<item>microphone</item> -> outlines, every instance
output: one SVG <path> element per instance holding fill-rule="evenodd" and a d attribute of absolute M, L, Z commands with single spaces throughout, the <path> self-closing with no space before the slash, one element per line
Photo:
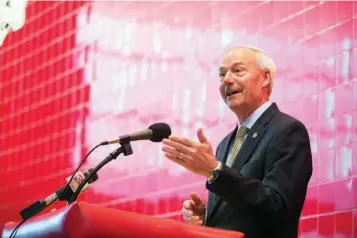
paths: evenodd
<path fill-rule="evenodd" d="M 153 142 L 161 142 L 164 138 L 168 138 L 171 134 L 171 129 L 169 125 L 165 123 L 156 123 L 151 125 L 148 129 L 137 132 L 134 133 L 121 136 L 119 138 L 111 140 L 101 142 L 100 145 L 105 145 L 117 143 L 120 143 L 122 138 L 129 138 L 129 141 L 146 140 L 150 140 Z"/>
<path fill-rule="evenodd" d="M 28 219 L 40 212 L 48 206 L 53 203 L 57 200 L 64 201 L 68 201 L 73 195 L 81 183 L 93 170 L 92 168 L 83 174 L 80 170 L 75 174 L 69 186 L 65 185 L 55 191 L 54 193 L 47 197 L 42 201 L 37 201 L 32 204 L 21 211 L 20 210 L 20 214 L 23 219 Z M 95 172 L 88 181 L 81 191 L 82 192 L 89 188 L 89 184 L 94 183 L 98 178 L 98 176 Z M 70 176 L 65 180 L 68 182 L 72 176 Z"/>

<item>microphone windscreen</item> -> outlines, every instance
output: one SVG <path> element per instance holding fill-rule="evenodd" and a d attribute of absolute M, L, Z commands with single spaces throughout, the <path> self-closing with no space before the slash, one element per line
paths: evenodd
<path fill-rule="evenodd" d="M 164 138 L 168 138 L 171 134 L 171 129 L 169 125 L 165 123 L 154 123 L 156 124 L 152 124 L 148 129 L 150 129 L 152 132 L 152 137 L 150 140 L 154 142 L 161 142 Z"/>

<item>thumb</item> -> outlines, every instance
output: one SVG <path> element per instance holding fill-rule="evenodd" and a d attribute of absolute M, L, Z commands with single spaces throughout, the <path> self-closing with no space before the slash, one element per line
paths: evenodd
<path fill-rule="evenodd" d="M 209 144 L 209 142 L 206 136 L 205 136 L 202 128 L 199 128 L 197 132 L 197 136 L 200 142 L 202 143 Z"/>
<path fill-rule="evenodd" d="M 203 200 L 197 193 L 193 192 L 191 194 L 191 199 L 194 201 L 195 205 L 195 206 L 199 206 L 204 205 L 204 201 Z"/>

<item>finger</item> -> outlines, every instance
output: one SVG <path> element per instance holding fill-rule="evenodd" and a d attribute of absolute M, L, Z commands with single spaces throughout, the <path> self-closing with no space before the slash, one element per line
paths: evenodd
<path fill-rule="evenodd" d="M 197 193 L 193 192 L 191 194 L 191 198 L 193 201 L 195 206 L 199 206 L 204 205 L 204 201 L 203 200 Z"/>
<path fill-rule="evenodd" d="M 184 145 L 188 147 L 195 147 L 197 143 L 193 141 L 183 137 L 174 136 L 170 136 L 169 139 L 173 141 Z"/>
<path fill-rule="evenodd" d="M 179 157 L 181 153 L 180 151 L 176 151 L 178 150 L 171 148 L 173 147 L 163 146 L 162 149 L 162 151 L 169 155 Z"/>
<path fill-rule="evenodd" d="M 185 200 L 183 203 L 183 209 L 191 210 L 194 205 L 194 204 L 193 200 Z"/>
<path fill-rule="evenodd" d="M 187 217 L 192 216 L 193 216 L 193 212 L 190 210 L 183 208 L 182 210 L 182 214 Z"/>
<path fill-rule="evenodd" d="M 199 220 L 194 222 L 191 224 L 199 225 L 203 225 L 203 221 L 201 220 Z"/>
<path fill-rule="evenodd" d="M 177 157 L 178 160 L 182 160 L 187 162 L 188 160 L 192 160 L 192 157 L 180 152 L 180 151 L 177 150 L 167 146 L 165 146 L 162 148 L 162 152 L 163 151 L 167 154 L 173 157 Z"/>
<path fill-rule="evenodd" d="M 203 143 L 208 144 L 209 142 L 207 138 L 204 133 L 202 128 L 199 128 L 197 132 L 197 136 L 200 142 Z"/>
<path fill-rule="evenodd" d="M 179 151 L 180 151 L 185 154 L 190 155 L 192 154 L 192 150 L 188 147 L 181 143 L 173 141 L 174 140 L 168 139 L 170 140 L 165 139 L 161 142 L 166 145 L 171 147 Z"/>
<path fill-rule="evenodd" d="M 186 168 L 186 167 L 187 163 L 186 165 L 185 160 L 178 158 L 178 157 L 167 154 L 165 154 L 165 157 L 174 162 L 175 163 L 176 163 Z"/>
<path fill-rule="evenodd" d="M 201 220 L 199 216 L 184 216 L 184 218 L 185 220 L 190 222 L 193 223 Z"/>
<path fill-rule="evenodd" d="M 197 225 L 203 225 L 203 220 L 199 219 L 196 220 L 195 218 L 194 220 L 189 218 L 188 219 L 184 218 L 185 221 L 190 224 Z"/>

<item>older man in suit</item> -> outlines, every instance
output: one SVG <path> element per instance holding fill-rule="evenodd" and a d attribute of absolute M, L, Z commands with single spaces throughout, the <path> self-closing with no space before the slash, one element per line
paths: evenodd
<path fill-rule="evenodd" d="M 240 46 L 230 48 L 223 56 L 219 70 L 220 84 L 220 92 L 224 101 L 237 117 L 238 125 L 219 143 L 215 155 L 210 143 L 205 136 L 201 128 L 197 131 L 198 142 L 178 136 L 173 136 L 163 141 L 163 150 L 167 158 L 193 172 L 207 178 L 206 187 L 209 191 L 207 207 L 204 202 L 196 193 L 192 193 L 190 200 L 184 201 L 182 210 L 185 220 L 190 223 L 243 232 L 247 238 L 294 238 L 298 236 L 298 223 L 305 199 L 308 183 L 312 174 L 312 159 L 308 132 L 303 124 L 298 120 L 280 111 L 275 103 L 271 102 L 269 98 L 272 91 L 276 71 L 274 61 L 263 51 L 253 47 Z"/>

